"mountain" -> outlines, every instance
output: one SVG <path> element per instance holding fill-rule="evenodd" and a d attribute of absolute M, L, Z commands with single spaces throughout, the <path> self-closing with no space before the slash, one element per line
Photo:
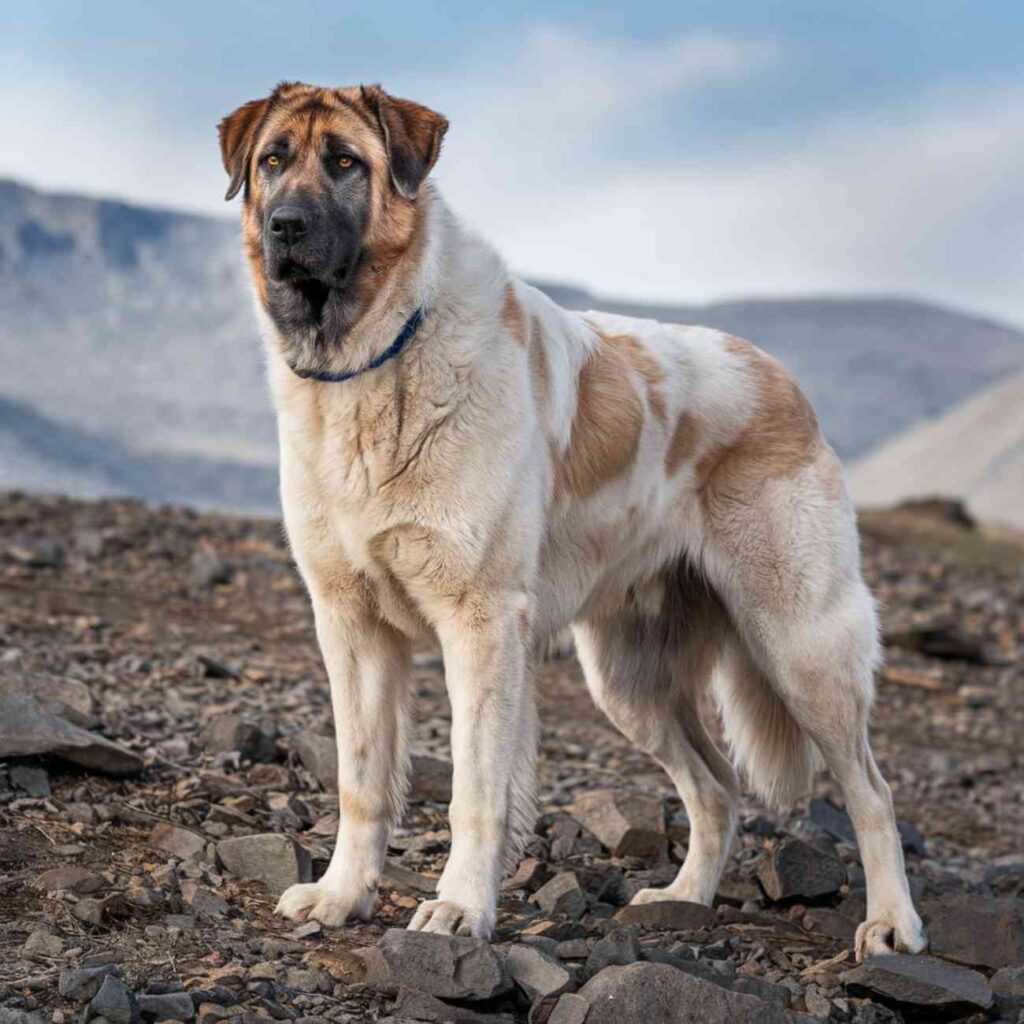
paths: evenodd
<path fill-rule="evenodd" d="M 849 481 L 854 500 L 865 506 L 888 505 L 906 498 L 932 494 L 965 499 L 970 511 L 982 520 L 1024 529 L 1024 372 L 981 392 L 937 419 L 922 424 L 883 445 L 850 467 Z"/>
<path fill-rule="evenodd" d="M 0 181 L 0 434 L 0 486 L 30 486 L 76 493 L 130 493 L 152 500 L 258 510 L 273 509 L 276 443 L 249 289 L 235 222 L 71 195 L 45 194 L 11 181 Z M 660 306 L 608 300 L 562 284 L 540 283 L 555 299 L 572 308 L 597 308 L 679 322 L 699 322 L 745 336 L 785 361 L 817 407 L 825 431 L 842 455 L 852 459 L 1024 367 L 1024 333 L 988 321 L 902 298 L 828 298 L 733 301 L 704 306 Z"/>

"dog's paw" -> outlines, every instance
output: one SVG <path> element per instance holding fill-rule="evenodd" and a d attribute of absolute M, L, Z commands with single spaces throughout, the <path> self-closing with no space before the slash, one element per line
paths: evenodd
<path fill-rule="evenodd" d="M 452 901 L 438 899 L 425 901 L 421 903 L 408 926 L 409 930 L 449 935 L 470 936 L 489 939 L 493 933 L 496 921 L 496 914 L 494 910 L 469 908 Z"/>
<path fill-rule="evenodd" d="M 878 918 L 862 922 L 857 929 L 855 937 L 855 954 L 857 962 L 861 962 L 874 956 L 895 953 L 918 954 L 927 948 L 928 941 L 919 917 L 915 914 L 898 924 L 894 918 Z"/>
<path fill-rule="evenodd" d="M 275 909 L 277 914 L 294 921 L 316 920 L 328 927 L 341 927 L 350 917 L 368 921 L 372 913 L 375 893 L 370 892 L 355 898 L 321 883 L 291 885 L 280 898 Z"/>
<path fill-rule="evenodd" d="M 693 893 L 687 890 L 667 888 L 661 889 L 645 888 L 638 891 L 630 901 L 630 905 L 642 905 L 661 902 L 684 902 L 697 903 L 707 906 L 711 906 L 711 900 L 704 898 L 700 893 Z"/>

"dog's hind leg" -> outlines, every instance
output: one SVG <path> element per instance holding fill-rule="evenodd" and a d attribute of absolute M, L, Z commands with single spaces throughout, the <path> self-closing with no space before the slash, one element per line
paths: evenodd
<path fill-rule="evenodd" d="M 909 892 L 890 792 L 877 768 L 869 746 L 867 723 L 873 696 L 873 671 L 878 658 L 877 620 L 872 598 L 861 578 L 857 535 L 852 512 L 838 479 L 838 466 L 825 448 L 799 477 L 765 481 L 753 473 L 747 487 L 740 473 L 709 489 L 704 500 L 709 530 L 704 566 L 730 614 L 743 647 L 738 653 L 746 670 L 717 677 L 715 691 L 735 760 L 755 790 L 769 802 L 779 804 L 799 798 L 811 782 L 811 741 L 817 747 L 844 793 L 859 845 L 867 884 L 867 916 L 856 935 L 857 958 L 893 951 L 919 953 L 927 941 Z"/>
<path fill-rule="evenodd" d="M 710 678 L 729 627 L 717 600 L 682 568 L 668 574 L 660 591 L 660 607 L 653 614 L 641 607 L 625 610 L 613 616 L 589 619 L 574 626 L 577 649 L 593 699 L 621 732 L 662 766 L 678 790 L 690 820 L 690 842 L 685 862 L 676 879 L 666 889 L 643 889 L 633 898 L 634 903 L 679 900 L 711 905 L 731 844 L 736 821 L 735 802 L 737 787 L 735 773 L 704 728 L 699 715 L 700 697 Z"/>

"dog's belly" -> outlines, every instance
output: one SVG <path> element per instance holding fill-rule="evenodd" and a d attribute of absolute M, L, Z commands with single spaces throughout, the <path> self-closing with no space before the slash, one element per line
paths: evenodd
<path fill-rule="evenodd" d="M 611 614 L 627 606 L 653 607 L 660 603 L 658 577 L 662 569 L 700 548 L 701 522 L 695 507 L 685 494 L 670 501 L 648 494 L 644 502 L 625 502 L 618 508 L 605 501 L 596 511 L 577 508 L 550 525 L 543 544 L 536 588 L 538 628 L 541 633 L 554 633 L 581 619 Z"/>

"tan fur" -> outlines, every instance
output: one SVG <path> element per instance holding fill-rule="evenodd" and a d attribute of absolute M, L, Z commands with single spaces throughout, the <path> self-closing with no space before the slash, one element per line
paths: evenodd
<path fill-rule="evenodd" d="M 501 317 L 503 325 L 507 328 L 517 343 L 525 348 L 528 344 L 528 339 L 525 315 L 516 298 L 513 285 L 509 283 L 505 290 L 505 297 Z"/>
<path fill-rule="evenodd" d="M 665 379 L 665 373 L 661 365 L 653 355 L 635 336 L 628 334 L 602 335 L 604 342 L 620 350 L 625 356 L 630 364 L 645 382 L 649 408 L 663 425 L 667 420 L 667 407 L 661 386 Z"/>
<path fill-rule="evenodd" d="M 678 416 L 676 425 L 665 452 L 665 468 L 668 475 L 674 475 L 683 463 L 692 459 L 697 447 L 699 435 L 696 419 L 690 411 L 684 411 Z"/>
<path fill-rule="evenodd" d="M 531 382 L 533 393 L 538 404 L 542 409 L 547 407 L 550 385 L 550 374 L 541 325 L 537 317 L 531 317 L 528 350 Z"/>
<path fill-rule="evenodd" d="M 626 473 L 635 460 L 644 419 L 644 409 L 632 384 L 629 364 L 619 348 L 603 340 L 581 367 L 578 379 L 578 405 L 568 449 L 559 460 L 556 479 L 558 488 L 578 498 L 590 497 L 603 486 Z"/>
<path fill-rule="evenodd" d="M 697 473 L 705 510 L 713 523 L 716 500 L 741 500 L 761 485 L 762 480 L 792 477 L 815 459 L 822 447 L 821 436 L 813 410 L 793 380 L 775 360 L 744 340 L 730 337 L 726 341 L 726 347 L 743 360 L 757 387 L 757 400 L 749 425 L 733 443 L 709 450 L 698 460 Z"/>

